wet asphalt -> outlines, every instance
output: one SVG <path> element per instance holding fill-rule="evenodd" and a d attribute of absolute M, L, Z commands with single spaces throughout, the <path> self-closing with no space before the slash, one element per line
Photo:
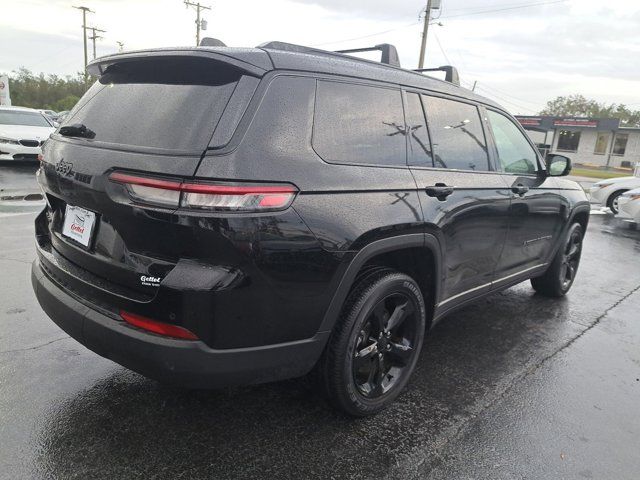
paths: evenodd
<path fill-rule="evenodd" d="M 157 384 L 92 353 L 61 332 L 41 311 L 30 288 L 30 265 L 35 254 L 33 244 L 33 211 L 15 211 L 0 203 L 0 478 L 271 478 L 586 479 L 638 479 L 640 472 L 640 232 L 619 224 L 610 216 L 597 212 L 591 217 L 578 278 L 566 299 L 553 300 L 537 296 L 526 282 L 450 315 L 430 332 L 411 384 L 394 405 L 374 418 L 353 420 L 335 412 L 315 394 L 307 378 L 274 384 L 212 391 L 186 391 Z M 33 167 L 0 167 L 0 189 L 10 184 L 33 189 Z"/>

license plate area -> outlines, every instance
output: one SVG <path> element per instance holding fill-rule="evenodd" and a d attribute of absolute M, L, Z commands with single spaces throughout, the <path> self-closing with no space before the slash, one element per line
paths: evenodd
<path fill-rule="evenodd" d="M 87 249 L 90 247 L 96 223 L 96 213 L 77 206 L 66 205 L 64 219 L 62 229 L 62 235 L 72 240 Z"/>

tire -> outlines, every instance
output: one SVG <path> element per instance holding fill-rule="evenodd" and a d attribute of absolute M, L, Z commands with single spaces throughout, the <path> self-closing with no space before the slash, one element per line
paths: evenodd
<path fill-rule="evenodd" d="M 542 276 L 531 279 L 531 284 L 535 291 L 542 295 L 557 298 L 564 296 L 570 289 L 575 279 L 579 266 L 582 249 L 582 245 L 584 234 L 582 226 L 578 223 L 573 223 L 569 229 L 564 239 L 562 244 L 546 272 Z"/>
<path fill-rule="evenodd" d="M 349 295 L 317 367 L 317 378 L 325 395 L 333 406 L 353 416 L 362 417 L 375 414 L 393 402 L 402 391 L 415 367 L 422 346 L 426 324 L 426 312 L 424 300 L 418 285 L 410 276 L 388 269 L 381 269 L 362 276 Z"/>
<path fill-rule="evenodd" d="M 610 195 L 608 199 L 607 198 L 607 202 L 606 206 L 611 210 L 611 212 L 617 215 L 619 213 L 618 202 L 619 197 L 626 191 L 624 190 L 619 190 Z"/>

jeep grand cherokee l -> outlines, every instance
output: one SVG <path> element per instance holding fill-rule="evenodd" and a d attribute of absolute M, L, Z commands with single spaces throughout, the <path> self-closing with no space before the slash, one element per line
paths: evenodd
<path fill-rule="evenodd" d="M 561 177 L 571 170 L 567 157 L 543 158 L 511 115 L 498 105 L 456 85 L 400 68 L 386 49 L 386 64 L 357 59 L 341 54 L 274 42 L 255 48 L 202 47 L 149 50 L 102 57 L 88 67 L 98 79 L 46 144 L 38 178 L 48 202 L 36 221 L 37 256 L 32 269 L 32 283 L 42 308 L 63 330 L 94 352 L 159 381 L 197 388 L 268 382 L 313 373 L 332 404 L 355 416 L 373 414 L 391 402 L 409 381 L 428 329 L 449 312 L 483 296 L 529 279 L 537 292 L 557 298 L 567 293 L 576 275 L 590 207 L 580 186 Z"/>

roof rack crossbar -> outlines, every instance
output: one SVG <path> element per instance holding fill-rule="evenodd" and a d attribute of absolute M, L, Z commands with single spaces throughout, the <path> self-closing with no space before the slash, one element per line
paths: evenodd
<path fill-rule="evenodd" d="M 341 50 L 337 50 L 336 53 L 340 53 L 344 54 L 364 52 L 371 51 L 379 51 L 382 53 L 381 58 L 381 63 L 382 63 L 398 67 L 400 67 L 400 63 L 397 51 L 394 45 L 388 44 L 382 44 L 376 45 L 372 47 L 367 47 L 352 49 Z"/>
<path fill-rule="evenodd" d="M 424 72 L 442 71 L 445 72 L 445 80 L 450 83 L 460 86 L 459 74 L 455 66 L 446 65 L 448 66 L 442 66 L 435 68 L 430 68 L 414 69 L 413 71 L 421 73 Z"/>

